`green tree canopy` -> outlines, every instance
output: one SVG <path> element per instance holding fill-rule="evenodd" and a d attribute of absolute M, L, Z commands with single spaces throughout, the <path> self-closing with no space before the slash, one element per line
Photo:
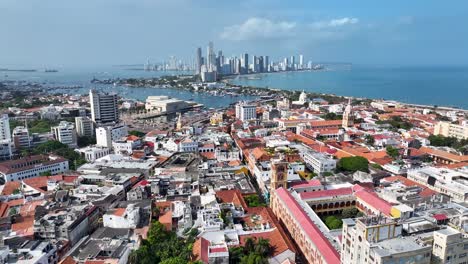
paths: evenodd
<path fill-rule="evenodd" d="M 369 163 L 367 159 L 363 157 L 357 156 L 353 156 L 355 157 L 345 157 L 339 160 L 338 165 L 337 163 L 337 168 L 339 171 L 352 172 L 360 171 L 367 172 L 369 171 L 368 166 Z"/>

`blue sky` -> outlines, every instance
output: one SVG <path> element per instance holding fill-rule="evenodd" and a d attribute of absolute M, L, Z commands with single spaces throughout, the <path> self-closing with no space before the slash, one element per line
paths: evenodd
<path fill-rule="evenodd" d="M 214 42 L 216 49 L 222 49 L 226 55 L 237 55 L 243 52 L 261 55 L 269 55 L 276 58 L 302 53 L 308 61 L 344 61 L 359 64 L 396 65 L 459 65 L 468 63 L 468 29 L 466 19 L 468 15 L 468 1 L 456 0 L 446 1 L 412 0 L 399 1 L 335 0 L 313 1 L 247 0 L 234 1 L 222 0 L 80 0 L 76 1 L 58 0 L 0 0 L 0 66 L 16 65 L 33 66 L 82 66 L 142 63 L 148 58 L 155 60 L 166 60 L 171 54 L 181 58 L 193 58 L 197 46 L 205 47 L 210 39 Z"/>

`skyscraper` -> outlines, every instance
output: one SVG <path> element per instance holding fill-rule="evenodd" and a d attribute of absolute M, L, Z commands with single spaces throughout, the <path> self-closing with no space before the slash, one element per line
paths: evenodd
<path fill-rule="evenodd" d="M 290 64 L 291 62 L 290 67 L 293 71 L 295 68 L 296 60 L 295 62 L 295 57 L 293 54 L 290 59 Z"/>
<path fill-rule="evenodd" d="M 269 72 L 270 71 L 269 68 L 269 56 L 265 56 L 264 63 L 264 70 L 265 72 Z"/>
<path fill-rule="evenodd" d="M 207 49 L 207 67 L 209 71 L 213 71 L 215 70 L 216 62 L 216 56 L 214 52 L 214 46 L 212 41 L 210 41 L 208 46 Z"/>
<path fill-rule="evenodd" d="M 118 99 L 117 94 L 109 94 L 99 93 L 95 90 L 90 90 L 89 94 L 91 109 L 92 119 L 94 122 L 102 124 L 106 123 L 119 122 Z"/>
<path fill-rule="evenodd" d="M 196 74 L 200 74 L 201 70 L 201 67 L 203 63 L 202 58 L 202 51 L 200 47 L 198 47 L 196 53 Z"/>
<path fill-rule="evenodd" d="M 249 64 L 248 55 L 246 52 L 244 55 L 243 53 L 242 73 L 246 73 L 245 74 L 249 72 Z"/>
<path fill-rule="evenodd" d="M 304 66 L 303 56 L 301 53 L 299 56 L 299 67 L 301 70 Z"/>
<path fill-rule="evenodd" d="M 264 58 L 263 56 L 259 56 L 258 59 L 258 70 L 259 72 L 263 72 L 265 71 L 264 68 Z"/>
<path fill-rule="evenodd" d="M 11 140 L 11 133 L 10 129 L 9 118 L 7 114 L 4 114 L 0 116 L 0 140 Z"/>

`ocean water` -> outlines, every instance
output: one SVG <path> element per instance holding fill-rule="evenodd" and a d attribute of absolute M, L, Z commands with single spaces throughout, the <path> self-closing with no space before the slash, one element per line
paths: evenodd
<path fill-rule="evenodd" d="M 379 99 L 395 100 L 408 103 L 458 107 L 468 109 L 468 66 L 464 67 L 384 67 L 354 66 L 347 68 L 342 67 L 335 69 L 321 71 L 276 73 L 261 74 L 249 79 L 244 77 L 234 79 L 230 82 L 237 84 L 284 89 L 289 90 L 303 90 L 310 92 L 326 93 L 346 96 L 365 97 Z"/>
<path fill-rule="evenodd" d="M 468 67 L 385 67 L 352 65 L 352 67 L 341 67 L 329 66 L 327 70 L 320 71 L 304 72 L 271 73 L 237 77 L 230 81 L 236 84 L 284 89 L 291 90 L 303 90 L 310 92 L 326 93 L 339 95 L 394 100 L 409 103 L 457 107 L 468 109 Z M 117 78 L 147 78 L 165 75 L 179 74 L 182 72 L 147 72 L 139 70 L 132 70 L 127 67 L 109 67 L 105 68 L 88 68 L 70 69 L 64 68 L 55 73 L 46 73 L 41 70 L 36 72 L 0 72 L 0 80 L 23 80 L 57 86 L 64 85 L 80 85 L 84 88 L 60 91 L 65 93 L 78 94 L 87 93 L 90 88 L 95 88 L 105 91 L 114 91 L 126 98 L 143 100 L 150 95 L 167 95 L 186 100 L 192 99 L 209 107 L 222 107 L 239 100 L 254 99 L 249 96 L 241 96 L 237 97 L 227 96 L 222 97 L 173 89 L 151 88 L 139 88 L 115 87 L 111 85 L 97 85 L 90 82 L 94 78 L 100 79 Z"/>
<path fill-rule="evenodd" d="M 57 87 L 62 86 L 82 86 L 82 88 L 70 89 L 55 89 L 50 91 L 53 93 L 59 92 L 71 94 L 83 94 L 88 93 L 91 88 L 107 92 L 115 92 L 125 98 L 144 101 L 148 96 L 157 95 L 165 95 L 185 100 L 191 100 L 202 104 L 209 108 L 216 108 L 225 107 L 240 100 L 251 100 L 255 98 L 251 96 L 216 96 L 203 93 L 199 93 L 176 89 L 158 88 L 130 88 L 123 86 L 116 86 L 105 84 L 94 84 L 90 82 L 94 78 L 101 80 L 119 78 L 149 78 L 167 75 L 190 74 L 192 72 L 162 71 L 146 71 L 130 69 L 136 67 L 108 67 L 106 68 L 77 68 L 69 69 L 65 68 L 53 73 L 51 72 L 47 73 L 42 70 L 34 72 L 0 72 L 0 80 L 19 80 L 44 84 L 45 85 Z"/>

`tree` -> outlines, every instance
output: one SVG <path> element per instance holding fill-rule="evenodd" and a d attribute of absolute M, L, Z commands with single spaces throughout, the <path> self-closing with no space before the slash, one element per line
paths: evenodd
<path fill-rule="evenodd" d="M 245 197 L 245 201 L 246 201 L 248 206 L 251 207 L 262 207 L 266 206 L 265 203 L 263 203 L 258 195 L 253 194 Z"/>
<path fill-rule="evenodd" d="M 191 236 L 185 240 L 177 236 L 175 232 L 166 230 L 163 224 L 157 221 L 151 224 L 147 234 L 148 238 L 142 241 L 142 245 L 131 253 L 129 257 L 128 262 L 132 264 L 163 263 L 169 264 L 176 263 L 189 263 L 192 256 L 192 247 L 193 239 Z"/>
<path fill-rule="evenodd" d="M 325 223 L 327 227 L 331 230 L 336 229 L 338 229 L 342 227 L 342 220 L 338 218 L 335 216 L 327 216 L 325 219 Z"/>
<path fill-rule="evenodd" d="M 143 132 L 135 130 L 130 131 L 128 133 L 129 135 L 133 135 L 142 138 L 140 137 L 144 137 L 146 134 Z"/>
<path fill-rule="evenodd" d="M 386 152 L 388 156 L 392 157 L 394 159 L 398 158 L 400 154 L 399 151 L 400 150 L 391 146 L 387 146 L 386 148 Z"/>
<path fill-rule="evenodd" d="M 365 138 L 365 140 L 368 145 L 372 145 L 372 147 L 375 143 L 375 138 L 371 135 L 366 135 Z"/>
<path fill-rule="evenodd" d="M 353 172 L 360 171 L 367 172 L 369 171 L 368 166 L 369 163 L 367 159 L 363 157 L 357 156 L 353 156 L 355 157 L 345 157 L 339 160 L 338 164 L 337 165 L 337 169 L 340 171 L 349 172 Z"/>
<path fill-rule="evenodd" d="M 96 139 L 95 137 L 87 136 L 82 136 L 77 138 L 77 143 L 78 147 L 85 147 L 91 145 L 96 144 Z"/>
<path fill-rule="evenodd" d="M 50 170 L 42 172 L 41 171 L 40 176 L 51 176 L 52 175 Z"/>
<path fill-rule="evenodd" d="M 350 218 L 354 218 L 358 215 L 359 211 L 357 208 L 353 207 L 354 208 L 346 208 L 342 210 L 341 216 L 343 219 Z"/>

